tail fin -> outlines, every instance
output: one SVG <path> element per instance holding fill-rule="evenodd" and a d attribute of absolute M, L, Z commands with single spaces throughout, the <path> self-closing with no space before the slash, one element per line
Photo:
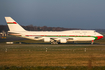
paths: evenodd
<path fill-rule="evenodd" d="M 27 31 L 25 29 L 20 26 L 17 22 L 10 17 L 5 17 L 5 19 L 8 25 L 10 31 Z"/>

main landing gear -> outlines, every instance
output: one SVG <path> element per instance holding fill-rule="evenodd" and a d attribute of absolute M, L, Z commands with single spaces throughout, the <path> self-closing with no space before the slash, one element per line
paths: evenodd
<path fill-rule="evenodd" d="M 58 42 L 51 42 L 51 44 L 58 44 Z"/>
<path fill-rule="evenodd" d="M 56 40 L 52 39 L 51 40 L 51 44 L 58 44 L 58 42 Z"/>

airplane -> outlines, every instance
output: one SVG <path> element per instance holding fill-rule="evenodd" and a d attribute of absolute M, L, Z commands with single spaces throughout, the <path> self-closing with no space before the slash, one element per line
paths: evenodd
<path fill-rule="evenodd" d="M 103 38 L 103 35 L 99 33 L 94 30 L 73 30 L 59 31 L 28 31 L 26 30 L 22 27 L 14 20 L 10 17 L 5 17 L 5 19 L 9 28 L 9 31 L 8 31 L 10 34 L 11 35 L 17 36 L 30 39 L 35 40 L 43 40 L 45 42 L 50 42 L 51 44 L 66 43 L 72 41 L 72 42 L 79 41 L 91 41 L 91 44 L 93 44 L 95 40 L 99 40 L 99 39 Z"/>

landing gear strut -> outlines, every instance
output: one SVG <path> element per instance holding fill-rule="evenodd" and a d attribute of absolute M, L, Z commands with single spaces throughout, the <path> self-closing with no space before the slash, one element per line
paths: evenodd
<path fill-rule="evenodd" d="M 51 44 L 58 44 L 58 42 L 51 42 Z"/>
<path fill-rule="evenodd" d="M 94 42 L 94 40 L 92 40 L 91 44 L 95 43 Z"/>
<path fill-rule="evenodd" d="M 51 42 L 51 44 L 58 44 L 58 42 L 57 41 L 52 39 Z"/>

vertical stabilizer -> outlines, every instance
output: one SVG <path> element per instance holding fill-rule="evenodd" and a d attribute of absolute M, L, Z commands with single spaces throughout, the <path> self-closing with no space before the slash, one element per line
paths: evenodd
<path fill-rule="evenodd" d="M 20 26 L 17 22 L 10 17 L 5 17 L 5 19 L 6 21 L 10 31 L 25 31 L 25 29 Z"/>

